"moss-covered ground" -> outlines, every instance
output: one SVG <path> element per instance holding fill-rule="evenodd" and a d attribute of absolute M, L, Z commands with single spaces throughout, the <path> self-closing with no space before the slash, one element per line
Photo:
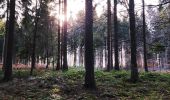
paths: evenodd
<path fill-rule="evenodd" d="M 60 72 L 49 70 L 40 70 L 34 71 L 34 74 L 31 78 L 29 75 L 29 70 L 14 70 L 13 75 L 13 80 L 9 82 L 0 82 L 0 100 L 170 100 L 170 74 L 166 73 L 140 73 L 140 80 L 136 83 L 131 83 L 129 80 L 130 76 L 130 72 L 126 71 L 121 71 L 117 72 L 115 71 L 107 72 L 99 71 L 95 71 L 95 77 L 96 81 L 97 89 L 92 91 L 84 89 L 83 87 L 84 79 L 85 72 L 83 70 L 79 69 L 70 69 L 66 72 L 64 72 L 58 71 Z M 2 78 L 2 71 L 0 71 L 0 78 Z"/>

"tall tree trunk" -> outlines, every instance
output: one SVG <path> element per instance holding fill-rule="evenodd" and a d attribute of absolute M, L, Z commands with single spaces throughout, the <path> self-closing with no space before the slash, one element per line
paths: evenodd
<path fill-rule="evenodd" d="M 52 45 L 51 49 L 52 61 L 52 67 L 54 71 L 55 69 L 55 56 L 54 49 L 54 45 Z M 50 40 L 51 44 L 53 44 L 53 37 L 52 27 L 54 24 L 54 20 L 50 20 L 50 28 L 51 32 L 50 30 L 51 36 L 51 40 L 50 38 L 51 42 Z"/>
<path fill-rule="evenodd" d="M 108 58 L 107 47 L 107 39 L 105 39 L 105 46 L 104 50 L 105 56 L 105 67 L 107 68 L 108 63 L 106 62 L 108 62 Z"/>
<path fill-rule="evenodd" d="M 76 67 L 77 57 L 77 50 L 75 46 L 74 47 L 74 67 Z"/>
<path fill-rule="evenodd" d="M 94 71 L 94 59 L 93 44 L 93 13 L 92 0 L 86 0 L 85 3 L 85 72 L 86 70 L 85 77 L 85 85 L 84 85 L 86 89 L 95 89 L 96 85 L 95 86 Z"/>
<path fill-rule="evenodd" d="M 63 41 L 64 39 L 63 44 L 63 70 L 68 70 L 67 57 L 67 0 L 64 0 L 64 34 Z"/>
<path fill-rule="evenodd" d="M 61 46 L 60 53 L 60 57 L 61 61 L 60 59 L 61 69 L 63 69 L 63 68 L 62 64 L 63 66 L 63 38 L 64 36 L 63 35 L 64 29 L 62 25 L 61 30 L 61 36 L 60 34 L 61 38 Z M 63 23 L 63 22 L 62 21 L 62 23 Z"/>
<path fill-rule="evenodd" d="M 119 57 L 118 44 L 118 28 L 117 15 L 117 0 L 114 0 L 114 47 L 115 53 L 114 51 L 115 55 L 115 70 L 119 70 Z"/>
<path fill-rule="evenodd" d="M 83 66 L 83 45 L 80 45 L 80 50 L 79 61 L 79 65 L 82 66 Z"/>
<path fill-rule="evenodd" d="M 61 49 L 60 46 L 61 48 L 60 40 L 61 42 L 60 38 L 60 34 L 61 30 L 60 25 L 60 19 L 58 19 L 58 46 L 57 59 L 57 65 L 56 70 L 59 70 L 61 66 L 60 61 L 60 52 L 61 54 L 60 49 Z M 59 9 L 58 7 L 59 12 L 59 16 L 60 16 L 61 6 L 61 0 L 59 0 L 59 7 L 58 5 Z"/>
<path fill-rule="evenodd" d="M 5 70 L 4 75 L 4 79 L 5 81 L 9 81 L 12 77 L 12 63 L 13 51 L 13 47 L 14 33 L 15 19 L 15 0 L 10 0 L 10 7 L 9 11 L 10 9 L 9 24 L 9 28 L 7 36 L 7 41 L 6 46 L 7 44 L 7 49 L 5 59 L 5 67 L 4 65 Z"/>
<path fill-rule="evenodd" d="M 136 31 L 135 18 L 134 5 L 135 7 L 134 0 L 129 0 L 129 16 L 130 26 L 130 30 L 131 44 L 131 78 L 132 82 L 134 82 L 138 81 L 139 76 L 138 75 L 138 71 L 136 57 L 137 52 L 136 49 Z"/>
<path fill-rule="evenodd" d="M 2 57 L 3 65 L 2 70 L 4 70 L 5 63 L 6 61 L 5 62 L 7 48 L 7 44 L 6 46 L 8 35 L 9 21 L 9 0 L 7 0 L 7 13 L 6 20 L 5 33 L 4 41 L 3 46 L 3 50 L 2 54 L 3 58 Z"/>
<path fill-rule="evenodd" d="M 112 39 L 111 35 L 112 37 L 111 33 L 112 35 L 111 30 L 111 1 L 109 0 L 107 0 L 107 5 L 108 9 L 107 7 L 108 13 L 107 11 L 108 15 L 107 18 L 108 16 L 107 21 L 107 44 L 108 56 L 108 60 L 107 71 L 110 71 L 113 65 L 112 64 L 113 60 L 112 62 L 112 49 L 111 51 L 112 48 L 111 43 L 112 45 L 111 41 Z"/>
<path fill-rule="evenodd" d="M 103 49 L 99 50 L 99 62 L 100 64 L 99 65 L 101 66 L 99 66 L 102 70 L 103 66 Z"/>
<path fill-rule="evenodd" d="M 47 45 L 46 57 L 47 61 L 46 69 L 50 68 L 49 67 L 49 50 Z"/>
<path fill-rule="evenodd" d="M 38 15 L 38 11 L 37 4 L 38 6 L 38 1 L 36 0 L 36 13 L 35 22 L 35 26 L 33 38 L 32 51 L 31 59 L 32 59 L 31 65 L 31 69 L 30 74 L 31 76 L 33 74 L 33 70 L 35 67 L 36 58 L 35 56 L 36 42 L 37 37 L 36 39 L 37 34 L 38 22 L 38 18 L 39 20 Z M 40 5 L 41 3 L 41 1 L 43 0 L 40 0 Z"/>
<path fill-rule="evenodd" d="M 49 33 L 50 34 L 49 30 L 50 28 L 50 24 L 48 24 L 47 28 L 47 32 L 48 34 L 47 34 L 46 39 L 47 45 L 45 49 L 46 49 L 46 56 L 47 62 L 46 69 L 50 68 L 49 67 L 49 62 L 50 64 L 49 59 L 49 34 L 48 36 Z M 51 22 L 47 22 L 49 23 Z"/>
<path fill-rule="evenodd" d="M 146 45 L 146 27 L 145 14 L 145 0 L 142 0 L 143 8 L 143 42 L 144 56 L 144 67 L 146 72 L 148 72 L 147 59 L 147 52 L 146 48 L 147 50 Z"/>

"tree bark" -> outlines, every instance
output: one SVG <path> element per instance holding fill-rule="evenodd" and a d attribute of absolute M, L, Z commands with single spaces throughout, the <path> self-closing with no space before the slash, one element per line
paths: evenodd
<path fill-rule="evenodd" d="M 47 62 L 46 69 L 50 68 L 49 67 L 49 50 L 47 46 L 46 56 Z"/>
<path fill-rule="evenodd" d="M 96 88 L 94 76 L 94 59 L 93 44 L 93 11 L 92 0 L 86 0 L 85 3 L 85 16 L 86 14 L 85 19 L 85 85 L 84 85 L 86 89 L 94 89 Z"/>
<path fill-rule="evenodd" d="M 64 38 L 63 45 L 63 70 L 68 70 L 67 57 L 67 0 L 64 0 L 64 35 L 63 40 Z"/>
<path fill-rule="evenodd" d="M 60 57 L 61 61 L 60 59 L 61 69 L 63 69 L 63 65 L 62 67 L 63 63 L 63 35 L 64 29 L 62 25 L 61 30 L 61 46 L 60 53 Z"/>
<path fill-rule="evenodd" d="M 36 60 L 35 53 L 36 45 L 36 41 L 37 37 L 36 39 L 37 34 L 38 22 L 39 18 L 38 17 L 38 8 L 37 7 L 38 3 L 37 5 L 38 1 L 36 0 L 36 13 L 35 22 L 35 26 L 33 38 L 32 51 L 32 53 L 31 60 L 32 58 L 31 67 L 30 75 L 34 74 L 33 73 L 33 69 L 35 69 L 35 64 Z M 43 0 L 40 0 L 40 4 L 41 6 L 41 1 Z"/>
<path fill-rule="evenodd" d="M 6 20 L 5 33 L 4 41 L 3 46 L 3 50 L 2 54 L 3 58 L 2 59 L 3 63 L 2 70 L 4 70 L 5 63 L 6 61 L 5 62 L 7 48 L 7 44 L 6 46 L 8 35 L 9 21 L 9 0 L 7 0 L 7 13 Z"/>
<path fill-rule="evenodd" d="M 76 67 L 77 57 L 77 50 L 75 46 L 74 48 L 74 67 Z"/>
<path fill-rule="evenodd" d="M 84 54 L 83 51 L 83 45 L 80 45 L 80 51 L 79 60 L 80 64 L 78 65 L 83 66 L 84 65 L 83 58 L 84 57 L 83 54 Z"/>
<path fill-rule="evenodd" d="M 61 48 L 60 40 L 61 42 L 60 37 L 60 33 L 61 31 L 60 28 L 61 30 L 60 25 L 60 19 L 58 19 L 58 46 L 57 59 L 57 65 L 56 70 L 59 70 L 61 66 L 60 61 L 60 52 L 61 54 L 60 49 L 61 49 L 60 46 Z M 61 8 L 60 10 L 61 6 L 61 0 L 59 0 L 59 7 L 58 5 L 59 9 L 59 16 L 60 14 Z"/>
<path fill-rule="evenodd" d="M 136 49 L 136 27 L 135 23 L 136 25 L 135 20 L 135 14 L 134 9 L 135 3 L 134 5 L 134 0 L 129 0 L 129 15 L 130 27 L 130 31 L 131 45 L 131 81 L 134 82 L 138 81 L 139 76 L 138 75 L 138 71 L 136 57 L 137 52 Z"/>
<path fill-rule="evenodd" d="M 120 69 L 119 66 L 119 56 L 118 43 L 118 28 L 117 15 L 117 0 L 114 0 L 114 46 L 115 60 L 115 70 L 119 70 Z"/>
<path fill-rule="evenodd" d="M 107 71 L 110 71 L 113 65 L 112 64 L 112 49 L 111 51 L 112 48 L 111 43 L 112 45 L 111 41 L 112 39 L 111 35 L 112 37 L 111 33 L 112 35 L 111 30 L 111 1 L 109 0 L 107 0 L 107 5 L 108 9 L 107 7 L 108 14 L 107 18 L 108 16 L 107 21 L 107 43 L 108 57 L 107 55 L 108 59 Z"/>
<path fill-rule="evenodd" d="M 13 51 L 13 47 L 14 33 L 15 19 L 15 0 L 10 0 L 10 1 L 9 5 L 10 3 L 9 11 L 10 9 L 9 24 L 9 29 L 7 33 L 8 33 L 7 36 L 7 41 L 6 46 L 7 44 L 7 49 L 5 59 L 5 64 L 4 69 L 5 67 L 4 77 L 4 81 L 10 81 L 8 80 L 12 79 L 12 63 Z"/>
<path fill-rule="evenodd" d="M 147 59 L 147 54 L 146 41 L 146 27 L 145 14 L 145 0 L 142 0 L 143 8 L 143 42 L 144 56 L 144 68 L 146 72 L 148 72 Z"/>

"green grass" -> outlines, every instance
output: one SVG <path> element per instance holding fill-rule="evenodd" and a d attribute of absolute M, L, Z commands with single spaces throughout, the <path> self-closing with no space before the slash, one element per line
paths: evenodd
<path fill-rule="evenodd" d="M 150 100 L 166 100 L 170 99 L 170 74 L 160 73 L 140 73 L 140 78 L 139 82 L 135 83 L 132 83 L 127 80 L 130 78 L 130 72 L 126 71 L 115 71 L 107 72 L 99 71 L 95 71 L 95 76 L 97 87 L 96 91 L 90 91 L 86 90 L 83 88 L 85 72 L 81 69 L 76 69 L 72 68 L 67 71 L 63 72 L 62 71 L 56 72 L 58 71 L 44 70 L 34 71 L 34 75 L 31 77 L 29 77 L 29 70 L 15 70 L 13 74 L 14 77 L 12 81 L 4 83 L 0 83 L 0 99 L 17 100 L 19 99 L 24 100 L 22 99 L 31 100 L 76 100 L 80 99 L 85 100 L 112 100 L 118 99 L 125 100 L 129 99 Z M 2 77 L 2 71 L 0 71 L 0 77 Z"/>

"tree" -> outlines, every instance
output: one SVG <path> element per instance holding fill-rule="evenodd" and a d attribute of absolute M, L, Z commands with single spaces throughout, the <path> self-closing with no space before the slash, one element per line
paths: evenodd
<path fill-rule="evenodd" d="M 60 41 L 61 43 L 60 36 L 61 29 L 60 26 L 60 19 L 58 19 L 58 46 L 57 59 L 57 65 L 56 70 L 59 70 L 61 66 L 60 61 L 60 46 L 61 48 Z M 59 14 L 57 15 L 60 15 L 61 7 L 61 0 L 57 0 L 59 1 L 58 8 L 59 6 L 58 10 Z"/>
<path fill-rule="evenodd" d="M 63 40 L 63 70 L 68 70 L 67 57 L 67 0 L 64 0 L 64 26 L 63 35 L 64 33 Z"/>
<path fill-rule="evenodd" d="M 36 62 L 35 51 L 36 47 L 36 43 L 37 37 L 36 39 L 37 35 L 38 23 L 39 18 L 38 17 L 39 13 L 38 15 L 38 7 L 37 9 L 38 4 L 38 0 L 36 0 L 36 10 L 35 23 L 34 33 L 33 38 L 32 49 L 32 53 L 31 60 L 32 58 L 31 64 L 31 68 L 30 75 L 34 74 L 33 73 L 33 69 L 35 68 L 35 62 L 36 64 L 35 60 Z M 40 8 L 41 6 L 41 1 L 43 0 L 40 0 Z"/>
<path fill-rule="evenodd" d="M 85 71 L 86 69 L 85 78 L 85 85 L 84 85 L 86 89 L 95 89 L 96 85 L 95 86 L 94 71 L 94 59 L 93 44 L 93 11 L 92 0 L 86 0 L 85 3 Z"/>
<path fill-rule="evenodd" d="M 114 49 L 115 53 L 114 51 L 115 55 L 115 70 L 119 70 L 119 57 L 118 44 L 118 27 L 117 14 L 117 0 L 114 0 L 114 47 L 115 51 Z"/>
<path fill-rule="evenodd" d="M 136 27 L 135 23 L 136 25 L 135 21 L 136 23 L 135 18 L 135 14 L 134 9 L 135 3 L 134 5 L 134 0 L 129 0 L 129 15 L 130 27 L 130 31 L 131 45 L 131 81 L 134 82 L 138 81 L 139 76 L 138 75 L 138 71 L 136 57 L 137 52 L 136 49 Z"/>
<path fill-rule="evenodd" d="M 7 49 L 5 60 L 5 67 L 4 65 L 5 70 L 4 75 L 4 79 L 5 81 L 9 81 L 12 77 L 12 63 L 13 49 L 14 32 L 15 18 L 15 0 L 10 0 L 10 1 L 9 5 L 10 3 L 9 11 L 10 9 L 9 24 L 9 28 L 7 36 L 7 41 L 6 46 L 7 44 L 7 48 L 6 51 Z"/>
<path fill-rule="evenodd" d="M 146 48 L 147 50 L 146 45 L 146 27 L 145 14 L 145 0 L 142 0 L 143 8 L 143 42 L 144 56 L 144 67 L 146 72 L 148 72 L 147 59 L 147 52 Z"/>
<path fill-rule="evenodd" d="M 108 56 L 108 60 L 107 71 L 110 71 L 113 67 L 112 61 L 113 63 L 112 58 L 112 38 L 111 25 L 111 1 L 109 0 L 107 0 L 107 12 L 108 10 L 107 14 L 107 18 L 108 16 L 107 21 L 107 44 Z"/>
<path fill-rule="evenodd" d="M 24 61 L 26 65 L 27 64 L 28 64 L 30 56 L 31 56 L 31 50 L 32 52 L 31 47 L 32 31 L 34 27 L 33 22 L 34 22 L 33 19 L 33 15 L 29 13 L 33 11 L 29 8 L 31 6 L 32 2 L 31 0 L 22 0 L 22 7 L 24 10 L 22 14 L 23 18 L 21 24 L 20 33 L 18 32 L 16 32 L 20 34 L 20 35 L 17 34 L 16 40 L 18 40 L 17 47 L 18 45 L 18 51 L 17 56 L 21 58 L 19 59 L 26 60 Z"/>
<path fill-rule="evenodd" d="M 5 63 L 6 61 L 5 60 L 7 48 L 7 44 L 6 46 L 7 40 L 8 29 L 9 25 L 8 27 L 9 23 L 9 0 L 7 0 L 7 7 L 6 11 L 7 13 L 6 20 L 5 33 L 4 41 L 3 48 L 3 65 L 2 70 L 4 70 Z"/>
<path fill-rule="evenodd" d="M 4 48 L 3 47 L 5 34 L 5 24 L 1 19 L 0 22 L 0 58 L 1 56 L 0 61 L 1 63 L 3 60 L 3 56 L 4 52 L 3 54 L 4 49 L 3 51 Z"/>

